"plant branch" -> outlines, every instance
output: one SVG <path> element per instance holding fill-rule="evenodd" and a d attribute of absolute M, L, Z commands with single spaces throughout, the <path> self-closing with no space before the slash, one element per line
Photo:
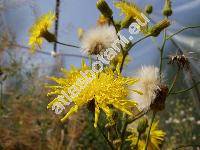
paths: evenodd
<path fill-rule="evenodd" d="M 152 35 L 148 34 L 147 35 L 143 37 L 137 41 L 133 43 L 130 47 L 128 51 L 130 51 L 132 48 L 134 46 L 140 42 L 151 36 Z"/>
<path fill-rule="evenodd" d="M 162 73 L 163 59 L 163 55 L 166 41 L 166 29 L 164 29 L 163 42 L 162 46 L 160 50 L 160 67 L 159 71 L 160 75 L 160 79 L 161 79 Z"/>
<path fill-rule="evenodd" d="M 0 94 L 0 108 L 3 108 L 3 83 L 4 82 L 0 81 L 0 89 L 1 87 Z"/>
<path fill-rule="evenodd" d="M 100 126 L 99 125 L 98 123 L 97 126 L 100 132 L 103 136 L 106 141 L 111 149 L 114 150 L 115 149 L 113 145 L 109 140 L 102 130 Z"/>
<path fill-rule="evenodd" d="M 195 84 L 189 88 L 187 89 L 181 90 L 176 92 L 172 92 L 169 94 L 178 94 L 183 93 L 189 91 L 194 88 L 199 84 L 200 84 L 200 81 L 197 81 L 199 82 L 195 82 L 197 83 Z"/>
<path fill-rule="evenodd" d="M 57 53 L 58 56 L 64 56 L 75 57 L 89 59 L 89 58 L 90 57 L 81 55 L 75 54 L 61 53 Z M 11 46 L 14 46 L 19 48 L 24 49 L 30 50 L 30 48 L 26 46 L 17 44 L 11 44 Z M 36 49 L 36 52 L 47 55 L 51 56 L 52 54 L 50 52 L 46 52 L 38 49 Z M 97 59 L 91 58 L 92 60 L 96 60 Z"/>
<path fill-rule="evenodd" d="M 175 148 L 174 150 L 180 149 L 180 148 L 193 147 L 200 147 L 200 144 L 190 144 L 188 145 L 183 145 Z"/>
<path fill-rule="evenodd" d="M 168 40 L 172 38 L 174 36 L 188 29 L 196 28 L 200 28 L 200 25 L 196 26 L 189 26 L 182 29 L 174 33 L 166 38 L 166 40 Z"/>
<path fill-rule="evenodd" d="M 149 129 L 146 140 L 145 146 L 145 150 L 147 150 L 149 138 L 151 132 L 151 128 L 154 120 L 155 118 L 156 112 L 154 110 L 151 121 L 149 128 Z"/>
<path fill-rule="evenodd" d="M 177 80 L 180 70 L 180 69 L 179 67 L 175 75 L 172 83 L 169 89 L 168 95 L 170 95 L 171 92 Z"/>
<path fill-rule="evenodd" d="M 80 47 L 75 45 L 62 43 L 62 42 L 57 41 L 54 43 L 58 43 L 58 44 L 70 47 L 76 48 L 80 48 Z"/>

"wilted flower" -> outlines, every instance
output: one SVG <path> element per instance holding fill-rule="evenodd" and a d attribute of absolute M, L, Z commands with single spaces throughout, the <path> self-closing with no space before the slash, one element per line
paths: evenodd
<path fill-rule="evenodd" d="M 179 69 L 189 69 L 189 61 L 187 56 L 183 54 L 177 55 L 179 54 L 175 55 L 171 55 L 169 56 L 169 60 L 168 64 L 174 65 L 174 64 L 178 66 Z"/>
<path fill-rule="evenodd" d="M 43 42 L 43 38 L 45 38 L 47 41 L 52 42 L 56 41 L 56 39 L 54 35 L 48 31 L 51 27 L 56 17 L 55 16 L 52 12 L 50 12 L 48 13 L 43 15 L 39 18 L 36 21 L 34 25 L 30 28 L 29 32 L 30 36 L 29 41 L 29 45 L 30 45 L 32 50 L 33 50 L 38 46 L 40 47 L 41 46 Z"/>
<path fill-rule="evenodd" d="M 156 97 L 157 93 L 156 92 L 161 89 L 160 88 L 161 81 L 159 75 L 159 70 L 157 67 L 151 66 L 144 66 L 138 71 L 137 76 L 139 79 L 139 81 L 130 88 L 135 89 L 142 91 L 143 94 L 131 94 L 131 98 L 135 100 L 138 104 L 138 108 L 141 110 L 145 110 L 149 109 L 150 106 L 154 101 Z"/>
<path fill-rule="evenodd" d="M 104 111 L 106 115 L 108 120 L 112 123 L 113 122 L 112 117 L 112 110 L 110 107 L 111 105 L 115 108 L 129 115 L 132 115 L 131 108 L 135 106 L 135 102 L 127 99 L 129 92 L 128 86 L 134 84 L 137 80 L 133 78 L 127 78 L 118 73 L 114 72 L 110 69 L 105 69 L 105 71 L 98 74 L 92 73 L 88 66 L 83 62 L 81 70 L 74 67 L 69 71 L 65 71 L 63 72 L 65 76 L 62 78 L 57 78 L 53 77 L 52 79 L 59 85 L 55 86 L 48 86 L 53 90 L 47 95 L 62 95 L 62 91 L 66 92 L 69 91 L 70 87 L 75 86 L 78 94 L 74 97 L 70 96 L 74 104 L 62 120 L 64 121 L 75 112 L 87 104 L 92 104 L 93 108 L 92 108 L 95 112 L 95 121 L 94 126 L 97 126 L 98 119 L 100 112 L 100 108 Z M 54 103 L 59 102 L 59 98 L 55 98 L 48 106 L 48 108 L 53 107 Z M 90 81 L 87 80 L 82 76 L 83 72 L 87 72 L 86 76 L 90 77 Z M 77 83 L 78 80 L 82 81 L 81 83 Z M 66 97 L 65 99 L 66 103 L 68 100 Z"/>
<path fill-rule="evenodd" d="M 107 48 L 110 48 L 111 46 L 118 38 L 116 34 L 115 28 L 113 26 L 105 25 L 103 26 L 98 26 L 89 30 L 89 31 L 85 33 L 81 41 L 82 45 L 81 48 L 82 46 L 83 51 L 88 53 L 90 54 L 94 54 L 94 55 L 98 54 L 103 51 Z"/>

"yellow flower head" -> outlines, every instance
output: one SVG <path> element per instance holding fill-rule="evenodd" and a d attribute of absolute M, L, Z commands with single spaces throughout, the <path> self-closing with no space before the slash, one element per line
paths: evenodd
<path fill-rule="evenodd" d="M 48 31 L 48 30 L 52 25 L 56 17 L 55 16 L 52 12 L 50 12 L 48 13 L 43 15 L 39 18 L 36 21 L 29 30 L 29 45 L 30 45 L 32 50 L 33 50 L 38 46 L 40 47 L 41 46 L 43 42 L 43 38 L 45 37 L 46 39 L 45 35 L 49 34 L 49 35 L 52 36 L 54 35 L 50 35 L 51 34 Z"/>
<path fill-rule="evenodd" d="M 107 68 L 99 74 L 92 72 L 88 66 L 83 62 L 81 69 L 79 69 L 72 67 L 70 71 L 63 70 L 64 76 L 63 78 L 57 78 L 53 77 L 52 79 L 59 85 L 55 86 L 48 86 L 53 90 L 48 95 L 56 94 L 57 95 L 62 95 L 62 91 L 69 93 L 70 87 L 74 86 L 78 92 L 77 96 L 73 96 L 73 94 L 69 94 L 72 99 L 73 104 L 68 113 L 60 121 L 65 121 L 66 119 L 80 108 L 89 103 L 93 102 L 95 106 L 95 121 L 94 126 L 97 126 L 98 119 L 100 112 L 100 108 L 106 115 L 108 120 L 112 123 L 112 110 L 110 106 L 112 106 L 117 109 L 129 115 L 132 115 L 131 107 L 135 106 L 135 102 L 132 100 L 128 100 L 127 97 L 129 93 L 128 87 L 136 82 L 136 79 L 123 77 L 121 74 L 114 72 L 110 69 Z M 60 101 L 56 97 L 48 106 L 48 108 L 53 107 L 54 103 Z M 90 73 L 86 75 L 91 79 L 88 80 L 82 76 L 82 74 Z M 78 81 L 82 81 L 81 84 L 77 82 Z M 64 99 L 67 101 L 69 99 Z"/>
<path fill-rule="evenodd" d="M 148 143 L 148 150 L 160 150 L 160 147 L 162 143 L 164 140 L 164 138 L 166 134 L 164 131 L 158 129 L 158 125 L 159 121 L 155 121 L 157 122 L 153 122 L 151 129 L 150 135 Z M 133 133 L 128 137 L 127 141 L 131 141 L 131 146 L 134 147 L 136 145 L 138 133 L 137 132 L 133 127 L 132 129 L 129 130 Z M 138 150 L 144 150 L 145 146 L 145 142 L 147 137 L 148 131 L 149 129 L 147 128 L 146 132 L 142 135 L 141 136 L 138 143 Z"/>
<path fill-rule="evenodd" d="M 133 3 L 123 2 L 116 2 L 115 5 L 115 7 L 120 9 L 123 14 L 127 17 L 131 17 L 136 20 L 137 19 L 138 19 L 142 22 L 145 22 L 145 20 L 141 15 L 142 11 L 140 9 L 137 5 Z"/>

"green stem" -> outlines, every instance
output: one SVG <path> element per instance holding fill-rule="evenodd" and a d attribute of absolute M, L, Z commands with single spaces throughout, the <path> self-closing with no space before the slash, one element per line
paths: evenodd
<path fill-rule="evenodd" d="M 172 83 L 169 89 L 168 96 L 170 94 L 177 80 L 180 70 L 181 69 L 178 69 L 175 75 Z"/>
<path fill-rule="evenodd" d="M 194 147 L 192 148 L 196 147 L 196 148 L 200 146 L 200 144 L 191 144 L 187 145 L 183 145 L 175 148 L 174 150 L 181 149 L 188 147 Z"/>
<path fill-rule="evenodd" d="M 162 73 L 163 59 L 164 47 L 165 47 L 166 39 L 166 29 L 164 29 L 163 42 L 162 46 L 160 50 L 160 67 L 159 71 L 160 75 L 160 79 L 161 79 Z"/>
<path fill-rule="evenodd" d="M 147 35 L 143 37 L 137 41 L 133 43 L 130 47 L 128 51 L 130 51 L 133 47 L 134 46 L 145 39 L 151 36 L 152 35 L 148 34 Z"/>
<path fill-rule="evenodd" d="M 200 25 L 196 26 L 189 26 L 182 29 L 167 37 L 166 40 L 168 40 L 172 38 L 174 36 L 184 31 L 185 30 L 195 28 L 200 28 Z"/>
<path fill-rule="evenodd" d="M 148 111 L 142 113 L 141 112 L 133 118 L 128 120 L 127 123 L 129 124 L 144 116 Z"/>
<path fill-rule="evenodd" d="M 100 132 L 103 136 L 106 141 L 111 149 L 114 150 L 115 149 L 113 145 L 109 140 L 102 130 L 100 126 L 99 125 L 98 123 L 97 126 Z"/>
<path fill-rule="evenodd" d="M 146 140 L 145 146 L 145 150 L 147 150 L 149 138 L 151 132 L 151 128 L 154 120 L 155 118 L 156 112 L 154 110 L 151 121 L 149 128 L 149 129 Z"/>
<path fill-rule="evenodd" d="M 4 82 L 0 81 L 0 89 L 1 87 L 0 94 L 0 108 L 3 108 L 3 83 Z"/>
<path fill-rule="evenodd" d="M 56 41 L 57 44 L 58 42 L 58 44 L 70 47 L 77 48 L 81 48 L 78 46 L 70 44 L 66 44 L 61 42 Z"/>
<path fill-rule="evenodd" d="M 183 93 L 189 91 L 194 88 L 199 84 L 200 84 L 200 81 L 198 81 L 198 82 L 189 88 L 187 89 L 182 90 L 175 92 L 171 92 L 168 94 L 178 94 Z"/>
<path fill-rule="evenodd" d="M 138 145 L 141 134 L 139 132 L 138 134 L 137 141 L 135 146 L 136 148 L 137 149 L 138 149 Z"/>

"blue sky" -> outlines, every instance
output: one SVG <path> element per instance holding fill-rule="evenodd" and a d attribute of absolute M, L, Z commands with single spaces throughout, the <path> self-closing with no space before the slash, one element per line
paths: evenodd
<path fill-rule="evenodd" d="M 61 11 L 59 31 L 59 41 L 66 43 L 70 43 L 80 45 L 79 41 L 77 37 L 77 28 L 81 27 L 86 30 L 94 26 L 99 15 L 99 12 L 96 8 L 96 0 L 81 0 L 77 1 L 73 0 L 61 0 Z M 32 0 L 1 0 L 0 2 L 9 7 L 3 12 L 8 28 L 9 26 L 12 32 L 16 33 L 17 41 L 23 45 L 27 45 L 28 39 L 28 30 L 34 21 L 36 17 L 41 15 L 49 11 L 54 11 L 55 4 L 55 0 L 42 0 L 38 1 Z M 172 22 L 172 26 L 170 29 L 171 33 L 177 29 L 187 25 L 195 25 L 200 24 L 200 10 L 199 12 L 200 4 L 200 0 L 172 0 L 174 10 L 174 14 L 172 18 L 169 19 L 173 20 Z M 132 69 L 133 70 L 139 67 L 143 64 L 158 64 L 159 59 L 158 58 L 159 54 L 157 50 L 156 51 L 156 46 L 152 44 L 151 39 L 144 41 L 133 49 L 130 54 L 133 56 L 133 60 L 130 64 L 126 70 L 127 73 L 132 73 Z M 142 9 L 147 4 L 151 3 L 154 7 L 154 12 L 152 17 L 155 21 L 162 19 L 161 12 L 164 0 L 137 0 L 135 1 Z M 199 41 L 200 30 L 193 31 L 189 31 L 174 38 L 181 43 L 182 39 L 186 39 L 188 42 L 188 39 L 194 43 L 198 43 Z M 55 61 L 54 58 L 49 58 L 49 56 L 42 56 L 42 54 L 36 54 L 34 57 L 38 64 L 43 63 L 51 64 Z M 80 58 L 68 57 L 63 58 L 66 68 L 69 68 L 69 64 L 74 64 L 79 67 L 80 62 Z M 81 54 L 79 49 L 70 48 L 61 46 L 59 46 L 57 51 L 64 52 L 74 54 Z M 199 52 L 200 47 L 190 43 L 182 42 L 183 47 L 188 47 Z M 42 50 L 51 52 L 53 48 L 52 44 L 44 43 Z M 109 4 L 114 11 L 114 17 L 118 18 L 119 14 L 118 10 L 113 7 L 112 1 L 107 0 Z M 170 52 L 173 48 L 170 43 L 166 46 Z M 20 55 L 27 55 L 27 52 L 23 51 Z M 160 41 L 159 39 L 158 45 Z"/>

